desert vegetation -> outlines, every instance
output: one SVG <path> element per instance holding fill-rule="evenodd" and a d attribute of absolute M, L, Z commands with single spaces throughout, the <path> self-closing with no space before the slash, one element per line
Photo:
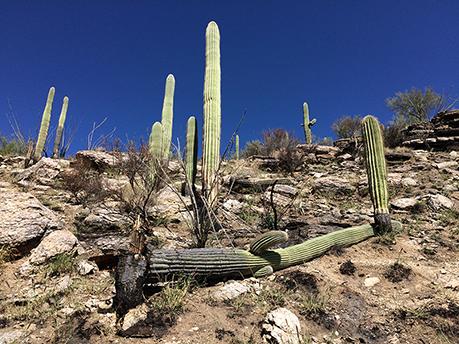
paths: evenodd
<path fill-rule="evenodd" d="M 55 88 L 49 90 L 36 139 L 27 141 L 21 136 L 0 138 L 1 171 L 0 264 L 3 279 L 0 285 L 0 343 L 5 332 L 16 342 L 40 343 L 49 339 L 56 343 L 146 343 L 151 338 L 156 342 L 211 343 L 399 343 L 421 340 L 420 333 L 433 343 L 453 343 L 459 334 L 458 267 L 456 263 L 459 244 L 459 208 L 458 139 L 438 140 L 438 127 L 445 132 L 445 123 L 457 130 L 459 111 L 450 111 L 444 96 L 427 87 L 424 91 L 413 88 L 387 99 L 387 105 L 394 113 L 394 120 L 386 127 L 373 115 L 349 115 L 338 117 L 331 127 L 338 141 L 314 138 L 314 125 L 320 124 L 320 113 L 310 117 L 309 104 L 303 101 L 302 122 L 304 140 L 281 128 L 263 130 L 260 140 L 248 141 L 241 151 L 237 129 L 226 149 L 222 143 L 221 60 L 219 26 L 213 21 L 206 27 L 203 109 L 203 123 L 193 114 L 187 119 L 184 152 L 173 143 L 175 76 L 168 73 L 165 82 L 161 119 L 152 124 L 147 143 L 113 141 L 110 149 L 85 149 L 66 159 L 69 144 L 62 141 L 70 99 L 64 97 L 51 151 L 47 151 Z M 411 126 L 424 124 L 432 128 L 424 138 L 408 138 Z M 412 142 L 427 147 L 413 149 Z"/>

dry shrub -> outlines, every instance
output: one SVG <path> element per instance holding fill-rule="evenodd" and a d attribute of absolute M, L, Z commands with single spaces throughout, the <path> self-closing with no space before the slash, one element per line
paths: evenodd
<path fill-rule="evenodd" d="M 348 138 L 352 138 L 357 136 L 361 136 L 361 123 L 362 117 L 358 115 L 353 116 L 344 116 L 336 120 L 332 125 L 332 129 L 338 138 L 339 139 Z"/>
<path fill-rule="evenodd" d="M 70 192 L 76 201 L 77 202 L 86 206 L 90 203 L 95 203 L 100 202 L 107 198 L 109 195 L 104 187 L 101 174 L 80 161 L 77 161 L 72 170 L 63 172 L 61 176 L 62 180 L 62 188 Z"/>

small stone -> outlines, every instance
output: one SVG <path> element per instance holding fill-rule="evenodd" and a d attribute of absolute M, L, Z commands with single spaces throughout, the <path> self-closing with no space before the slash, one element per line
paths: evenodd
<path fill-rule="evenodd" d="M 296 315 L 286 308 L 279 308 L 268 313 L 262 326 L 263 332 L 263 337 L 268 343 L 281 344 L 299 344 L 301 337 L 300 335 L 301 331 L 299 319 Z"/>
<path fill-rule="evenodd" d="M 454 204 L 452 200 L 451 200 L 447 197 L 440 194 L 435 194 L 437 195 L 428 195 L 428 204 L 433 208 L 436 210 L 439 210 L 443 208 L 450 209 L 454 207 Z"/>
<path fill-rule="evenodd" d="M 455 279 L 450 281 L 445 285 L 445 288 L 451 289 L 455 291 L 459 291 L 459 279 Z"/>
<path fill-rule="evenodd" d="M 377 277 L 369 277 L 365 279 L 364 282 L 365 287 L 369 287 L 370 288 L 374 286 L 379 283 L 380 283 L 380 279 Z"/>
<path fill-rule="evenodd" d="M 444 269 L 440 269 L 440 273 L 442 274 L 446 274 L 448 272 Z"/>
<path fill-rule="evenodd" d="M 97 265 L 93 262 L 85 261 L 87 260 L 82 260 L 77 263 L 77 272 L 81 275 L 87 275 L 93 272 L 98 271 L 98 269 Z"/>
<path fill-rule="evenodd" d="M 401 184 L 404 186 L 417 186 L 418 184 L 418 182 L 414 179 L 410 177 L 406 177 L 401 180 Z"/>
<path fill-rule="evenodd" d="M 417 200 L 414 198 L 400 198 L 398 199 L 392 200 L 390 203 L 392 207 L 403 210 L 411 208 L 417 204 Z"/>
<path fill-rule="evenodd" d="M 235 281 L 230 281 L 218 290 L 213 293 L 213 298 L 220 301 L 231 300 L 237 297 L 250 291 L 251 288 L 239 282 Z"/>
<path fill-rule="evenodd" d="M 454 168 L 458 166 L 459 164 L 457 161 L 446 161 L 448 162 L 444 162 L 436 164 L 436 167 L 439 169 L 450 168 Z"/>

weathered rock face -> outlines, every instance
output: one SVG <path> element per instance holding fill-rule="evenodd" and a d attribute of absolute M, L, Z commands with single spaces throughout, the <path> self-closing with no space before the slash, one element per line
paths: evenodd
<path fill-rule="evenodd" d="M 115 202 L 110 202 L 96 207 L 90 210 L 86 209 L 77 214 L 75 224 L 77 228 L 77 235 L 79 240 L 99 249 L 103 252 L 109 254 L 117 254 L 121 251 L 128 250 L 129 244 L 128 232 L 132 225 L 132 220 L 119 212 L 119 205 Z"/>
<path fill-rule="evenodd" d="M 16 249 L 21 253 L 27 252 L 32 248 L 37 245 L 41 238 L 47 233 L 61 228 L 62 224 L 54 213 L 38 201 L 32 194 L 15 190 L 11 184 L 7 183 L 0 183 L 0 245 L 6 245 Z"/>
<path fill-rule="evenodd" d="M 33 181 L 43 185 L 54 185 L 54 180 L 63 170 L 69 166 L 70 162 L 67 160 L 60 159 L 42 158 L 35 164 L 24 170 L 19 172 L 15 177 L 15 182 L 21 182 L 22 184 Z"/>
<path fill-rule="evenodd" d="M 407 128 L 403 131 L 404 139 L 403 145 L 406 146 L 416 148 L 432 148 L 440 150 L 455 149 L 459 148 L 459 109 L 441 112 L 432 118 L 431 122 L 413 125 Z"/>
<path fill-rule="evenodd" d="M 95 169 L 101 171 L 118 166 L 122 161 L 121 157 L 108 152 L 96 150 L 83 150 L 85 151 L 80 151 L 76 153 L 76 161 L 89 168 Z"/>

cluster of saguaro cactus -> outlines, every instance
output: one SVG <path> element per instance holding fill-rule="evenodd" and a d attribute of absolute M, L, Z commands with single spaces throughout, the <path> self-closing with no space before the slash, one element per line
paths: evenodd
<path fill-rule="evenodd" d="M 53 154 L 53 158 L 59 158 L 60 154 L 60 148 L 62 136 L 66 118 L 68 107 L 68 103 L 69 99 L 66 95 L 63 99 L 63 102 L 61 111 L 59 119 L 58 126 L 56 130 L 56 134 L 54 143 Z"/>
<path fill-rule="evenodd" d="M 192 190 L 194 189 L 197 170 L 197 144 L 198 140 L 197 133 L 197 125 L 195 116 L 190 116 L 187 123 L 186 142 L 186 156 L 185 163 L 187 183 L 186 183 Z"/>
<path fill-rule="evenodd" d="M 47 99 L 45 107 L 43 113 L 38 137 L 34 153 L 33 160 L 37 161 L 41 158 L 47 138 L 49 128 L 52 106 L 55 93 L 55 88 L 51 87 L 49 90 Z"/>
<path fill-rule="evenodd" d="M 220 57 L 220 36 L 219 29 L 216 23 L 212 21 L 208 25 L 206 31 L 206 55 L 204 90 L 204 119 L 203 142 L 203 163 L 202 168 L 203 190 L 204 195 L 210 205 L 213 204 L 218 193 L 218 188 L 217 173 L 220 161 L 220 146 L 221 124 L 221 80 Z"/>
<path fill-rule="evenodd" d="M 162 121 L 161 121 L 163 133 L 162 142 L 162 148 L 163 152 L 162 155 L 163 159 L 168 159 L 170 155 L 172 137 L 173 121 L 173 108 L 175 85 L 175 79 L 173 75 L 169 74 L 166 79 L 165 91 L 163 103 L 162 114 Z"/>
<path fill-rule="evenodd" d="M 312 134 L 311 127 L 316 123 L 316 119 L 309 120 L 309 110 L 307 102 L 303 102 L 303 123 L 302 125 L 304 129 L 305 139 L 306 144 L 311 144 L 312 142 Z"/>
<path fill-rule="evenodd" d="M 381 234 L 392 231 L 392 227 L 388 207 L 389 199 L 387 185 L 387 173 L 383 141 L 380 124 L 375 117 L 368 115 L 362 121 L 362 131 L 364 140 L 366 168 L 367 172 L 369 192 L 371 197 L 374 209 L 374 216 L 377 234 Z"/>
<path fill-rule="evenodd" d="M 35 148 L 33 152 L 33 162 L 39 161 L 41 157 L 47 140 L 49 127 L 50 124 L 52 107 L 55 93 L 55 88 L 51 87 L 49 90 L 45 107 L 43 113 L 38 137 Z M 55 140 L 53 148 L 53 152 L 52 157 L 57 159 L 59 156 L 60 146 L 65 122 L 68 108 L 68 97 L 64 96 L 63 102 L 58 125 L 56 132 Z"/>

